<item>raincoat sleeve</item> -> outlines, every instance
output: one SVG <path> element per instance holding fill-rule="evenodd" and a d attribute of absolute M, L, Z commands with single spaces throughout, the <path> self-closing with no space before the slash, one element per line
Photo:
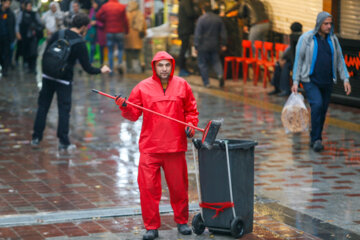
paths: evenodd
<path fill-rule="evenodd" d="M 131 121 L 137 121 L 140 116 L 141 116 L 142 112 L 143 111 L 139 109 L 129 105 L 129 104 L 125 107 L 121 106 L 119 107 L 122 112 L 122 116 L 127 119 Z M 139 86 L 136 86 L 132 91 L 128 99 L 130 102 L 140 106 L 143 106 L 142 101 L 141 90 L 140 92 Z"/>
<path fill-rule="evenodd" d="M 187 90 L 186 96 L 187 102 L 186 100 L 184 112 L 185 114 L 185 120 L 187 123 L 191 123 L 195 126 L 199 125 L 198 124 L 198 116 L 199 114 L 197 108 L 197 104 L 194 96 L 191 89 L 190 85 L 186 83 L 186 92 Z"/>

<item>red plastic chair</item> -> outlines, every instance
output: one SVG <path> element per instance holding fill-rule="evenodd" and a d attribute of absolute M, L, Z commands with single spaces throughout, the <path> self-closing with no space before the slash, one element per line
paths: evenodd
<path fill-rule="evenodd" d="M 242 40 L 242 57 L 238 57 L 235 59 L 236 65 L 235 69 L 236 69 L 235 75 L 235 79 L 238 80 L 239 72 L 240 63 L 242 63 L 247 59 L 248 59 L 253 56 L 252 49 L 252 45 L 251 41 L 247 40 Z M 246 79 L 244 77 L 244 83 L 246 83 Z"/>
<path fill-rule="evenodd" d="M 235 70 L 235 61 L 237 57 L 233 56 L 226 56 L 224 59 L 224 70 L 223 75 L 224 73 L 223 77 L 224 81 L 226 80 L 228 65 L 228 63 L 231 63 L 232 69 L 232 78 L 234 79 L 235 75 L 236 77 Z"/>
<path fill-rule="evenodd" d="M 262 57 L 263 51 L 262 49 L 263 43 L 262 41 L 256 41 L 254 42 L 255 52 L 255 57 L 252 52 L 252 47 L 250 47 L 250 55 L 249 57 L 245 57 L 244 61 L 243 62 L 243 79 L 244 83 L 246 83 L 248 75 L 248 66 L 251 64 L 254 71 L 255 71 L 255 65 L 257 62 L 259 57 L 259 53 Z M 250 42 L 250 46 L 251 46 L 251 41 L 248 42 Z M 257 76 L 254 76 L 254 80 L 256 77 Z M 248 41 L 247 39 L 246 41 Z M 248 44 L 247 42 L 246 44 Z M 255 82 L 254 83 L 255 85 Z"/>
<path fill-rule="evenodd" d="M 275 43 L 275 62 L 279 60 L 281 53 L 283 53 L 287 48 L 288 46 L 289 48 L 289 45 L 281 43 Z"/>
<path fill-rule="evenodd" d="M 261 58 L 261 59 L 257 61 L 256 68 L 255 72 L 254 85 L 257 85 L 260 73 L 260 66 L 264 67 L 263 82 L 264 89 L 266 86 L 266 78 L 269 74 L 269 67 L 275 65 L 274 58 L 273 43 L 271 42 L 264 42 L 264 53 Z"/>

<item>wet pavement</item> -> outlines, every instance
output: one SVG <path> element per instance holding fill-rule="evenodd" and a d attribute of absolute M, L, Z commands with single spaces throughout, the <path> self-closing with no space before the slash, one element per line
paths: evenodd
<path fill-rule="evenodd" d="M 144 230 L 140 214 L 137 180 L 137 169 L 139 153 L 137 144 L 142 121 L 131 122 L 122 118 L 116 105 L 107 98 L 91 93 L 91 88 L 114 94 L 128 95 L 137 82 L 150 74 L 118 76 L 92 76 L 76 71 L 73 92 L 73 102 L 71 116 L 71 141 L 78 147 L 70 152 L 59 152 L 56 135 L 57 115 L 56 98 L 49 112 L 47 127 L 39 149 L 32 149 L 29 145 L 40 83 L 39 78 L 19 70 L 11 72 L 9 77 L 0 79 L 0 239 L 140 239 Z M 253 86 L 251 81 L 244 86 L 241 82 L 226 81 L 224 90 L 217 88 L 218 82 L 212 79 L 210 89 L 202 87 L 200 76 L 191 76 L 186 78 L 191 84 L 198 104 L 200 127 L 204 127 L 210 119 L 222 119 L 223 123 L 217 138 L 254 140 L 259 143 L 255 148 L 255 201 L 254 232 L 247 235 L 242 239 L 360 239 L 360 128 L 359 109 L 334 104 L 330 106 L 324 132 L 325 150 L 319 154 L 310 150 L 308 133 L 286 134 L 281 124 L 280 115 L 285 98 L 270 97 L 266 94 L 272 87 Z M 212 235 L 207 230 L 203 236 L 179 237 L 173 223 L 167 186 L 163 180 L 161 239 L 232 239 L 227 236 Z M 187 155 L 189 174 L 189 190 L 191 217 L 199 211 L 195 177 L 195 168 L 190 141 Z M 195 137 L 202 137 L 199 132 Z"/>

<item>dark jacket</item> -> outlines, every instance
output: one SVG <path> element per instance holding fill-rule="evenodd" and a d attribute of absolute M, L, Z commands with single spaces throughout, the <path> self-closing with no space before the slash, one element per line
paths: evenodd
<path fill-rule="evenodd" d="M 74 66 L 76 64 L 76 60 L 80 60 L 79 61 L 82 67 L 87 73 L 92 74 L 98 74 L 102 71 L 98 68 L 93 68 L 89 62 L 89 57 L 85 41 L 82 41 L 82 42 L 74 44 L 71 48 L 71 52 L 68 58 L 66 69 L 66 75 L 61 80 L 71 81 L 73 80 L 73 76 Z M 70 40 L 78 38 L 82 38 L 80 35 L 68 29 L 66 30 L 65 31 L 65 39 Z M 51 37 L 45 50 L 46 51 L 51 44 L 57 40 L 59 36 L 59 32 L 55 32 Z M 47 79 L 49 77 L 43 76 Z"/>
<path fill-rule="evenodd" d="M 294 62 L 296 47 L 296 45 L 300 36 L 301 36 L 302 32 L 294 32 L 290 34 L 290 45 L 286 50 L 282 56 L 282 60 L 283 59 L 291 63 L 292 65 Z"/>
<path fill-rule="evenodd" d="M 194 38 L 194 42 L 195 48 L 199 51 L 218 51 L 220 46 L 226 46 L 227 40 L 227 34 L 224 22 L 222 20 L 219 16 L 212 12 L 207 12 L 199 18 L 196 26 Z"/>
<path fill-rule="evenodd" d="M 8 9 L 3 13 L 1 10 L 1 3 L 0 6 L 0 13 L 1 11 L 0 17 L 5 17 L 1 15 L 6 14 L 7 24 L 7 28 L 8 34 L 7 34 L 11 43 L 12 42 L 15 40 L 15 24 L 16 22 L 14 13 L 12 12 L 10 8 Z M 1 19 L 0 21 L 2 21 Z"/>
<path fill-rule="evenodd" d="M 186 35 L 191 35 L 194 33 L 195 27 L 195 23 L 200 14 L 199 10 L 195 7 L 193 0 L 180 0 L 178 17 L 179 19 L 178 29 L 178 33 L 179 37 Z"/>

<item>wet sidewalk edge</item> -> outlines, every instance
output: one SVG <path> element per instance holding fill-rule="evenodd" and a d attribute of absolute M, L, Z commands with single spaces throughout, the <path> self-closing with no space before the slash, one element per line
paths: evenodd
<path fill-rule="evenodd" d="M 276 221 L 278 221 L 302 231 L 312 235 L 320 238 L 329 240 L 334 239 L 360 239 L 360 235 L 354 232 L 348 230 L 313 217 L 285 206 L 284 206 L 273 200 L 262 197 L 257 196 L 257 200 L 255 203 L 255 211 L 260 215 L 267 215 Z"/>
<path fill-rule="evenodd" d="M 312 217 L 308 215 L 282 205 L 275 201 L 264 197 L 256 196 L 255 198 L 254 211 L 261 216 L 269 216 L 276 221 L 283 223 L 296 229 L 320 238 L 323 239 L 345 239 L 360 239 L 360 235 L 324 221 Z M 52 212 L 48 212 L 35 214 L 26 214 L 2 216 L 0 219 L 0 228 L 8 227 L 38 225 L 70 222 L 77 221 L 96 220 L 117 217 L 132 217 L 141 215 L 141 211 L 140 207 L 131 207 L 127 208 L 100 208 L 88 210 Z M 168 204 L 162 204 L 160 207 L 160 213 L 165 214 L 172 213 L 172 207 Z M 189 212 L 199 212 L 200 210 L 198 203 L 191 203 L 189 206 Z"/>

